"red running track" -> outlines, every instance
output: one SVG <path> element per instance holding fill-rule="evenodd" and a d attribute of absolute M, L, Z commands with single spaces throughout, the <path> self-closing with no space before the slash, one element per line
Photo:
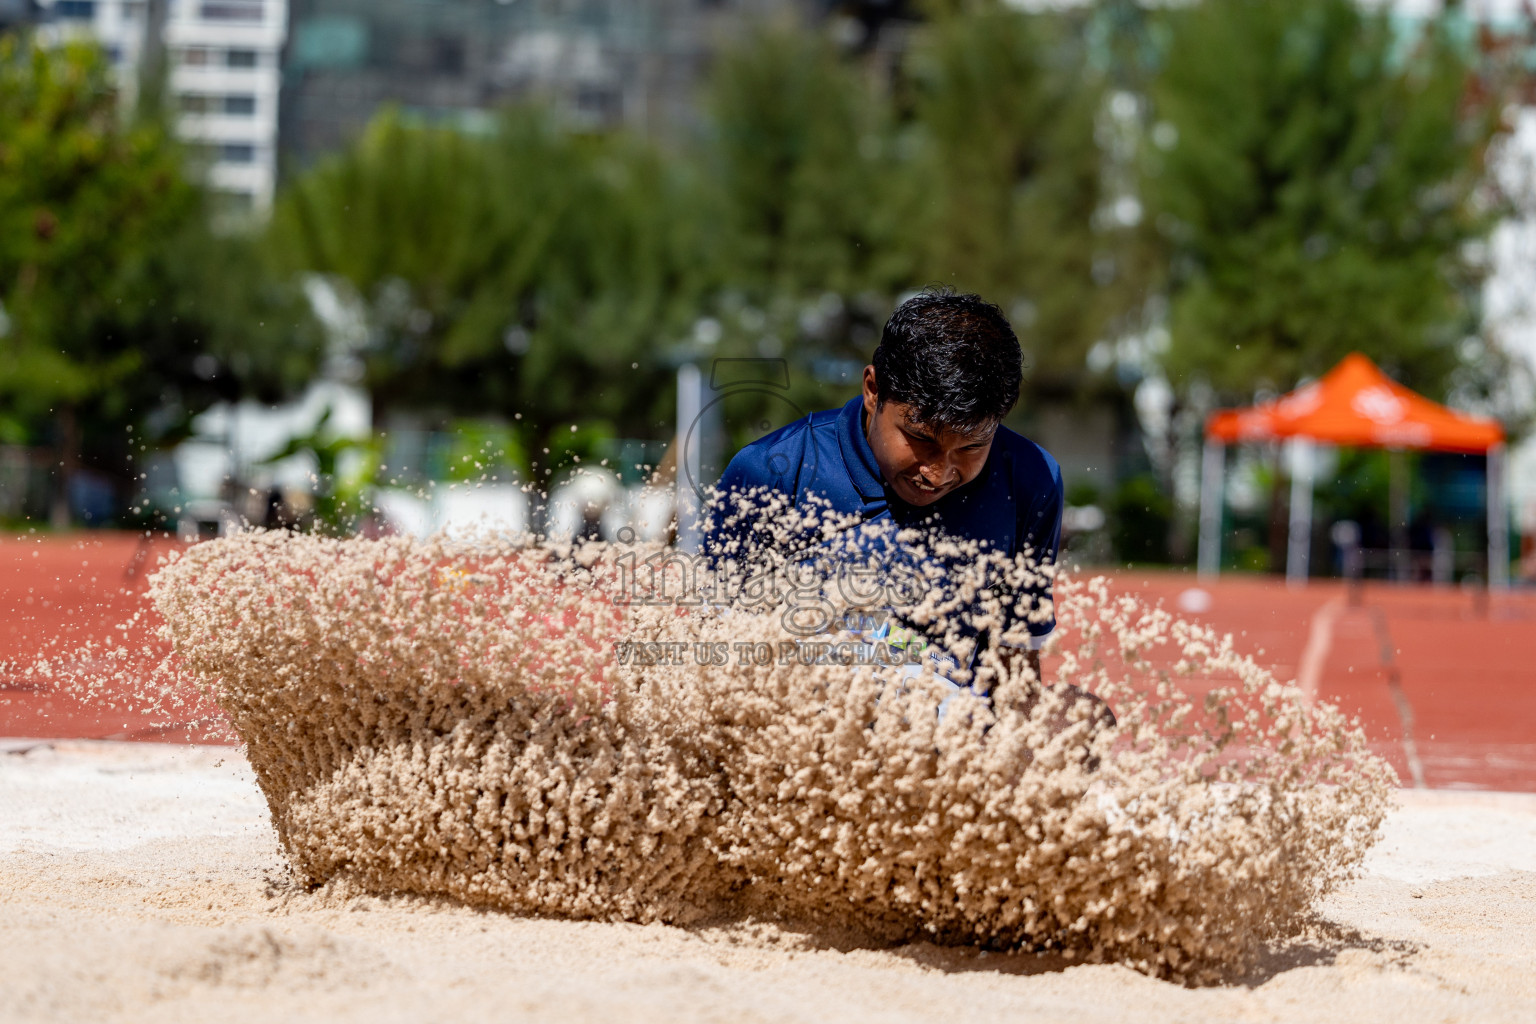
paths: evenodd
<path fill-rule="evenodd" d="M 1190 573 L 1121 571 L 1112 574 L 1116 587 L 1136 591 L 1178 613 L 1238 636 L 1239 645 L 1283 680 L 1292 680 L 1361 719 L 1376 749 L 1392 761 L 1405 785 L 1442 789 L 1487 789 L 1536 792 L 1536 593 L 1519 591 L 1491 594 L 1483 589 L 1367 583 L 1354 592 L 1343 583 L 1317 582 L 1295 589 L 1272 577 L 1232 576 L 1201 583 Z M 1206 592 L 1210 607 L 1199 613 L 1181 610 L 1181 597 L 1194 588 Z"/>
<path fill-rule="evenodd" d="M 1181 572 L 1117 571 L 1113 583 L 1236 636 L 1240 645 L 1284 680 L 1293 679 L 1360 718 L 1378 749 L 1392 760 L 1406 786 L 1536 791 L 1536 592 L 1496 594 L 1450 587 L 1367 585 L 1353 595 L 1343 584 L 1322 582 L 1294 590 L 1272 577 L 1232 576 L 1204 584 Z M 198 723 L 165 724 L 164 716 L 132 700 L 132 670 L 149 672 L 164 652 L 148 613 L 125 633 L 116 628 L 144 609 L 144 577 L 158 559 L 177 545 L 165 539 L 146 544 L 140 535 L 102 532 L 60 537 L 0 536 L 0 737 L 210 740 L 223 734 Z M 110 639 L 136 652 L 129 668 L 88 701 L 17 670 L 43 656 L 71 662 L 76 672 L 90 673 L 94 663 L 71 655 L 88 641 Z M 1191 589 L 1204 590 L 1210 605 L 1202 612 L 1185 611 Z"/>
<path fill-rule="evenodd" d="M 137 693 L 165 653 L 145 598 L 146 578 L 160 558 L 180 545 L 163 538 L 148 539 L 137 533 L 93 532 L 62 536 L 0 535 L 0 737 L 115 739 L 170 741 L 228 741 L 223 727 L 168 721 Z M 78 687 L 38 677 L 27 669 L 44 659 L 57 671 L 76 680 L 97 679 L 89 698 Z M 86 646 L 107 642 L 132 652 L 125 662 L 111 662 Z"/>

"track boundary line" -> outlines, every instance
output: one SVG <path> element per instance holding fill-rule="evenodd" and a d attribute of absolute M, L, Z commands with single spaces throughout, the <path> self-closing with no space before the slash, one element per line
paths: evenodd
<path fill-rule="evenodd" d="M 1413 732 L 1414 716 L 1412 706 L 1404 690 L 1385 613 L 1380 606 L 1373 605 L 1370 610 L 1378 642 L 1381 665 L 1387 676 L 1387 681 L 1402 727 L 1402 743 L 1415 789 L 1427 789 L 1427 783 Z"/>
<path fill-rule="evenodd" d="M 1305 704 L 1310 707 L 1316 700 L 1323 670 L 1332 647 L 1333 634 L 1338 615 L 1344 606 L 1344 598 L 1337 596 L 1321 605 L 1311 619 L 1306 643 L 1301 656 L 1298 668 L 1297 684 Z"/>

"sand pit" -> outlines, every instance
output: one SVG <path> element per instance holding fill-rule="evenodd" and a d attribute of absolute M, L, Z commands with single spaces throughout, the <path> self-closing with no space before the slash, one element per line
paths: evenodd
<path fill-rule="evenodd" d="M 1356 728 L 1325 703 L 1308 701 L 1210 631 L 1090 583 L 1056 582 L 1065 646 L 1056 682 L 1042 690 L 1025 662 L 996 655 L 1004 627 L 1023 630 L 1039 568 L 945 542 L 928 550 L 817 520 L 813 528 L 878 552 L 919 550 L 918 559 L 864 576 L 890 581 L 913 565 L 946 585 L 905 577 L 902 617 L 956 658 L 988 639 L 975 662 L 923 658 L 900 666 L 913 649 L 817 626 L 815 650 L 800 646 L 791 619 L 825 603 L 837 622 L 870 615 L 894 597 L 888 588 L 871 604 L 837 605 L 853 554 L 824 565 L 755 563 L 728 601 L 720 590 L 654 573 L 650 590 L 611 589 L 632 549 L 592 544 L 574 552 L 493 539 L 342 541 L 256 533 L 196 546 L 155 574 L 150 591 L 173 649 L 171 677 L 214 696 L 242 739 L 297 880 L 386 896 L 446 897 L 484 909 L 579 919 L 684 925 L 746 919 L 884 944 L 920 939 L 996 952 L 1052 952 L 1088 962 L 1117 962 L 1156 976 L 1206 984 L 1243 973 L 1268 943 L 1296 932 L 1315 903 L 1353 875 L 1378 834 L 1393 776 Z M 620 641 L 678 653 L 679 658 L 619 658 Z M 1107 719 L 1074 685 L 1111 702 L 1120 720 Z M 991 701 L 961 689 L 969 679 L 991 688 Z"/>
<path fill-rule="evenodd" d="M 1405 792 L 1359 880 L 1325 901 L 1315 927 L 1299 942 L 1266 951 L 1248 976 L 1214 987 L 1190 988 L 1150 978 L 1122 966 L 1073 964 L 1053 955 L 985 953 L 921 943 L 837 948 L 838 936 L 536 919 L 470 909 L 443 901 L 309 892 L 294 886 L 249 765 L 229 748 L 13 742 L 0 757 L 0 1017 L 17 1021 L 340 1020 L 980 1020 L 1527 1021 L 1536 988 L 1536 796 Z"/>
<path fill-rule="evenodd" d="M 609 587 L 629 548 L 535 549 L 518 540 L 341 541 L 257 533 L 196 546 L 161 569 L 149 588 L 172 655 L 150 700 L 178 710 L 214 699 L 245 749 L 51 748 L 21 749 L 3 759 L 0 819 L 16 821 L 5 856 L 17 1004 L 34 1016 L 191 1015 L 248 994 L 266 1015 L 402 1017 L 487 1015 L 776 1017 L 961 1016 L 1015 1009 L 1147 1019 L 1149 1009 L 1237 1018 L 1300 999 L 1289 980 L 1369 988 L 1394 970 L 1418 984 L 1482 969 L 1440 965 L 1428 935 L 1460 926 L 1439 918 L 1408 927 L 1371 898 L 1469 900 L 1494 914 L 1491 936 L 1506 940 L 1530 891 L 1500 837 L 1529 830 L 1530 807 L 1420 808 L 1418 832 L 1383 831 L 1393 773 L 1338 710 L 1281 682 L 1219 635 L 1093 582 L 1057 581 L 1059 637 L 1044 690 L 1022 661 L 997 657 L 1039 571 L 960 550 L 961 584 L 886 602 L 941 650 L 961 657 L 983 628 L 986 644 L 971 665 L 880 661 L 911 646 L 820 626 L 809 658 L 789 618 L 841 591 L 841 580 L 786 575 L 724 601 L 675 584 L 670 554 L 643 594 Z M 1448 856 L 1419 837 L 1439 826 L 1489 847 L 1471 868 L 1445 874 Z M 1111 722 L 1072 686 L 1092 691 L 1115 708 Z M 968 680 L 992 689 L 990 702 L 967 694 Z M 634 644 L 680 657 L 633 656 Z"/>

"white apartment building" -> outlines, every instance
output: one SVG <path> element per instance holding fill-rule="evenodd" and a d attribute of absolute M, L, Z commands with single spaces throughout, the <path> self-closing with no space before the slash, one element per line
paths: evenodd
<path fill-rule="evenodd" d="M 287 0 L 160 0 L 164 14 L 160 34 L 170 71 L 168 85 L 181 139 L 194 147 L 205 163 L 208 183 L 233 211 L 263 212 L 270 207 L 276 186 L 280 58 L 287 31 Z M 101 42 L 117 67 L 126 91 L 134 89 L 153 12 L 149 0 L 41 0 L 49 30 L 59 35 L 89 34 Z"/>

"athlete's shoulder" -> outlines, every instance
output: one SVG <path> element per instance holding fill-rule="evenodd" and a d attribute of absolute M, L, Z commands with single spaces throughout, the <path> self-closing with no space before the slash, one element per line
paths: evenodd
<path fill-rule="evenodd" d="M 736 459 L 745 457 L 749 460 L 765 459 L 772 454 L 802 449 L 806 446 L 823 440 L 835 426 L 839 410 L 834 409 L 815 412 L 799 418 L 751 442 L 738 452 Z"/>
<path fill-rule="evenodd" d="M 1060 467 L 1055 458 L 1042 446 L 1005 426 L 1000 426 L 993 440 L 994 455 L 1001 458 L 1016 486 L 1021 485 L 1036 493 L 1048 488 L 1060 493 L 1063 487 Z"/>
<path fill-rule="evenodd" d="M 746 445 L 731 459 L 721 483 L 736 488 L 781 481 L 789 468 L 802 466 L 807 451 L 832 440 L 839 409 L 811 413 L 781 427 Z"/>

